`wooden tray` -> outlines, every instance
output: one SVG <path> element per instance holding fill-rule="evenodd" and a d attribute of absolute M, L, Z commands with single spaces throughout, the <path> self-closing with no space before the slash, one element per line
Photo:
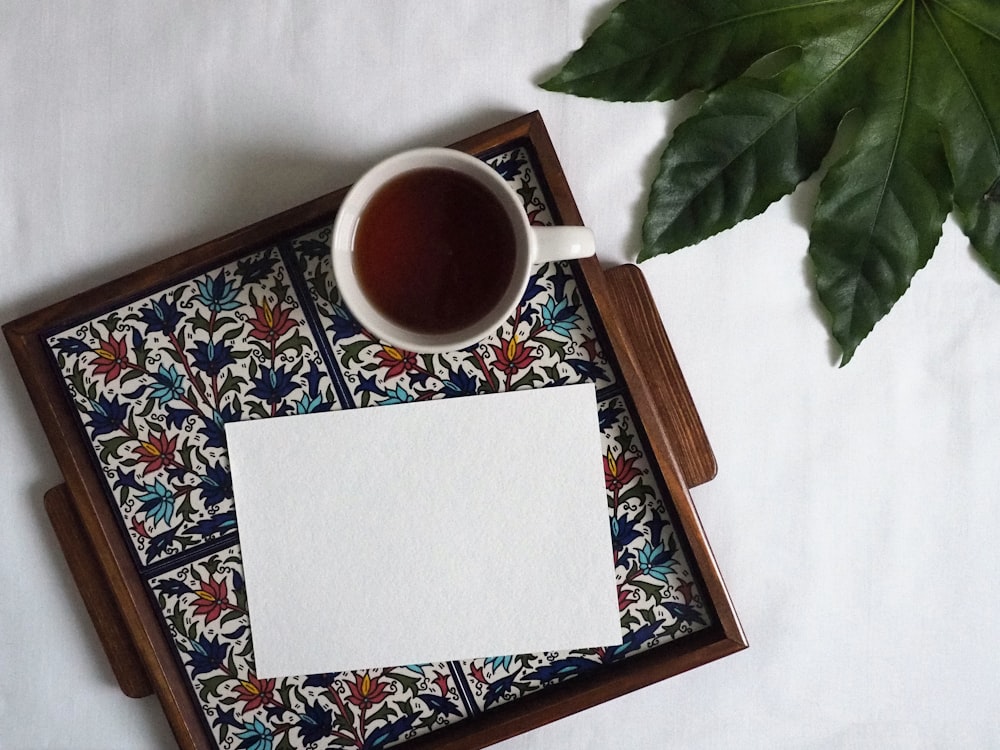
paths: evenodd
<path fill-rule="evenodd" d="M 66 481 L 44 497 L 50 519 L 123 692 L 133 697 L 157 693 L 180 747 L 207 748 L 261 740 L 261 746 L 465 748 L 490 744 L 741 649 L 747 645 L 687 490 L 714 477 L 715 460 L 643 278 L 633 265 L 603 271 L 595 258 L 540 269 L 515 316 L 490 339 L 471 349 L 445 355 L 413 356 L 376 342 L 340 307 L 324 247 L 343 189 L 7 324 L 4 331 Z M 623 646 L 284 679 L 275 683 L 255 678 L 221 424 L 226 420 L 586 381 L 596 382 L 606 456 L 604 460 L 626 638 Z M 580 217 L 539 114 L 531 113 L 454 145 L 487 160 L 516 187 L 533 222 L 579 224 Z"/>

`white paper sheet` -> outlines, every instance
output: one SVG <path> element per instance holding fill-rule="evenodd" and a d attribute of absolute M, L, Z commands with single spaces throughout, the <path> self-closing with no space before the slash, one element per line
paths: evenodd
<path fill-rule="evenodd" d="M 258 677 L 272 677 L 618 644 L 621 634 L 594 387 L 590 384 L 228 424 L 226 428 Z"/>

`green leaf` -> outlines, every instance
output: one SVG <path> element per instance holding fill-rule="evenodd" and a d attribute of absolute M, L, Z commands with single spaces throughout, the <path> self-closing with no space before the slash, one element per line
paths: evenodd
<path fill-rule="evenodd" d="M 515 390 L 521 388 L 533 387 L 534 384 L 544 379 L 543 375 L 539 372 L 535 370 L 530 370 L 519 378 L 511 383 L 510 390 Z"/>
<path fill-rule="evenodd" d="M 183 499 L 176 509 L 177 515 L 187 521 L 196 513 L 190 497 L 190 492 Z"/>
<path fill-rule="evenodd" d="M 280 354 L 288 350 L 300 351 L 303 347 L 308 347 L 311 343 L 310 339 L 304 336 L 298 335 L 292 335 L 282 342 L 276 349 L 276 354 Z"/>
<path fill-rule="evenodd" d="M 623 628 L 627 628 L 631 629 L 631 625 L 639 626 L 641 624 L 638 618 L 634 616 L 631 612 L 627 611 L 622 614 L 621 620 L 621 624 Z"/>
<path fill-rule="evenodd" d="M 698 89 L 709 92 L 695 115 L 679 125 L 664 152 L 650 194 L 639 261 L 694 244 L 764 210 L 820 167 L 846 114 L 856 111 L 861 123 L 855 139 L 829 169 L 820 187 L 808 245 L 818 296 L 830 314 L 832 332 L 849 362 L 858 345 L 908 288 L 914 274 L 928 262 L 940 238 L 943 221 L 951 210 L 988 267 L 1000 278 L 1000 28 L 1000 18 L 993 0 L 700 0 L 624 0 L 555 76 L 541 85 L 551 90 L 618 101 L 668 100 Z M 777 70 L 761 75 L 767 61 Z"/>
<path fill-rule="evenodd" d="M 117 458 L 120 447 L 133 439 L 129 436 L 120 436 L 98 441 L 98 445 L 100 446 L 99 453 L 102 462 L 108 462 L 110 458 Z"/>
<path fill-rule="evenodd" d="M 640 580 L 630 582 L 636 587 L 642 590 L 647 596 L 655 601 L 659 599 L 662 591 L 662 586 L 644 581 Z"/>
<path fill-rule="evenodd" d="M 138 412 L 137 416 L 141 418 L 145 418 L 150 414 L 157 403 L 155 399 L 149 399 L 145 404 L 143 408 Z"/>
<path fill-rule="evenodd" d="M 360 340 L 343 346 L 344 354 L 341 358 L 341 364 L 348 367 L 353 361 L 361 362 L 361 356 L 363 351 L 368 347 L 372 345 L 378 345 L 370 340 Z"/>
<path fill-rule="evenodd" d="M 208 677 L 201 680 L 201 687 L 199 691 L 199 695 L 203 701 L 207 701 L 210 696 L 218 696 L 221 686 L 231 678 L 226 674 Z"/>
<path fill-rule="evenodd" d="M 783 2 L 779 0 L 699 0 L 629 0 L 620 4 L 556 75 L 541 85 L 545 89 L 613 101 L 665 101 L 675 99 L 695 89 L 711 89 L 742 73 L 764 53 L 799 44 L 801 26 L 820 16 L 824 16 L 832 23 L 839 23 L 857 13 L 857 5 L 834 0 Z"/>
<path fill-rule="evenodd" d="M 227 393 L 232 390 L 238 390 L 240 386 L 246 383 L 246 379 L 231 372 L 226 375 L 223 385 L 219 388 L 218 395 L 220 400 Z"/>
<path fill-rule="evenodd" d="M 566 346 L 567 341 L 560 341 L 541 336 L 535 336 L 532 340 L 543 345 L 548 351 L 549 356 L 562 355 Z"/>
<path fill-rule="evenodd" d="M 203 316 L 200 311 L 196 311 L 193 315 L 188 318 L 190 325 L 195 329 L 209 331 L 209 320 Z"/>
<path fill-rule="evenodd" d="M 420 680 L 421 679 L 409 673 L 390 671 L 385 675 L 390 679 L 394 680 L 400 683 L 406 691 L 413 691 L 417 689 Z"/>
<path fill-rule="evenodd" d="M 435 361 L 436 355 L 432 354 L 422 354 L 421 357 L 424 369 L 433 374 L 436 370 L 435 365 Z"/>
<path fill-rule="evenodd" d="M 655 494 L 652 487 L 643 483 L 639 483 L 623 493 L 619 494 L 618 499 L 622 503 L 632 499 L 637 499 L 641 500 L 648 496 L 651 496 Z"/>
<path fill-rule="evenodd" d="M 396 711 L 394 707 L 390 702 L 386 702 L 377 710 L 367 715 L 367 721 L 373 724 L 379 721 L 387 721 L 395 716 Z"/>
<path fill-rule="evenodd" d="M 342 702 L 343 708 L 342 712 L 339 711 L 334 713 L 335 724 L 339 727 L 348 731 L 348 732 L 353 731 L 355 720 L 354 712 L 348 704 Z"/>

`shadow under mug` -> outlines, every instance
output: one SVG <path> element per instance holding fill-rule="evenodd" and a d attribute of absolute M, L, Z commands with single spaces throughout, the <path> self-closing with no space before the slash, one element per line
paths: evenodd
<path fill-rule="evenodd" d="M 335 280 L 345 305 L 363 326 L 384 342 L 409 351 L 431 353 L 449 351 L 465 348 L 489 336 L 509 317 L 524 294 L 533 267 L 546 262 L 583 258 L 595 254 L 594 236 L 588 228 L 572 226 L 544 227 L 530 226 L 519 196 L 499 174 L 481 160 L 459 151 L 445 148 L 418 148 L 397 154 L 379 163 L 363 175 L 348 192 L 337 214 L 331 238 L 332 263 Z M 359 282 L 356 264 L 356 239 L 358 226 L 373 198 L 387 183 L 408 172 L 426 169 L 451 169 L 472 179 L 487 190 L 501 205 L 514 237 L 514 256 L 513 271 L 499 299 L 487 313 L 460 329 L 442 333 L 412 330 L 382 313 L 372 302 Z M 463 248 L 463 252 L 476 253 L 475 246 Z"/>

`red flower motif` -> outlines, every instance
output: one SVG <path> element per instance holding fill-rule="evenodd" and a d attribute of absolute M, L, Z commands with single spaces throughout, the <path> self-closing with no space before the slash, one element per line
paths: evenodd
<path fill-rule="evenodd" d="M 350 694 L 347 700 L 363 710 L 367 710 L 376 704 L 386 699 L 389 695 L 385 684 L 381 683 L 379 677 L 372 680 L 366 672 L 363 676 L 356 674 L 354 683 L 348 683 Z"/>
<path fill-rule="evenodd" d="M 247 680 L 240 680 L 240 684 L 235 687 L 237 700 L 245 702 L 240 711 L 245 712 L 253 710 L 269 703 L 274 699 L 273 693 L 275 686 L 275 679 L 258 680 L 255 675 L 250 674 Z"/>
<path fill-rule="evenodd" d="M 474 678 L 481 684 L 487 684 L 488 682 L 484 675 L 482 666 L 478 666 L 474 663 L 470 663 L 469 668 Z"/>
<path fill-rule="evenodd" d="M 538 358 L 535 349 L 519 341 L 515 334 L 508 340 L 501 338 L 500 345 L 491 345 L 496 359 L 496 366 L 501 370 L 509 375 L 527 367 Z"/>
<path fill-rule="evenodd" d="M 210 575 L 208 581 L 199 581 L 200 589 L 194 592 L 198 598 L 194 604 L 195 615 L 204 616 L 206 624 L 213 621 L 219 617 L 223 611 L 231 607 L 228 597 L 228 589 L 224 580 L 215 581 Z"/>
<path fill-rule="evenodd" d="M 634 596 L 635 592 L 627 589 L 622 586 L 619 586 L 618 591 L 618 595 L 619 611 L 625 611 L 629 604 L 636 602 L 637 598 Z"/>
<path fill-rule="evenodd" d="M 150 538 L 150 535 L 146 529 L 144 520 L 138 520 L 138 516 L 133 516 L 131 522 L 132 527 L 141 537 Z"/>
<path fill-rule="evenodd" d="M 100 341 L 99 348 L 92 352 L 96 357 L 92 362 L 95 374 L 106 376 L 109 381 L 115 380 L 127 365 L 127 348 L 124 335 L 120 340 L 109 334 L 109 339 Z"/>
<path fill-rule="evenodd" d="M 447 674 L 443 673 L 436 673 L 433 681 L 442 696 L 447 696 L 449 691 L 449 678 Z"/>
<path fill-rule="evenodd" d="M 374 354 L 378 360 L 377 366 L 386 368 L 386 378 L 391 378 L 396 377 L 409 370 L 416 369 L 418 366 L 416 359 L 416 354 L 387 345 L 383 345 L 382 349 Z"/>
<path fill-rule="evenodd" d="M 150 434 L 148 441 L 140 441 L 140 446 L 134 450 L 138 457 L 138 462 L 147 464 L 142 473 L 148 474 L 173 461 L 177 445 L 178 437 L 168 438 L 165 432 L 161 432 L 158 436 Z"/>
<path fill-rule="evenodd" d="M 262 306 L 254 305 L 255 318 L 250 321 L 252 329 L 248 334 L 257 339 L 273 343 L 290 330 L 296 325 L 294 321 L 290 320 L 290 310 L 284 310 L 280 302 L 272 309 L 266 299 Z"/>
<path fill-rule="evenodd" d="M 684 582 L 676 586 L 676 591 L 681 594 L 681 596 L 685 604 L 690 604 L 694 598 L 693 593 L 694 585 L 693 581 L 684 581 Z"/>
<path fill-rule="evenodd" d="M 605 479 L 607 490 L 618 491 L 641 473 L 634 467 L 635 457 L 613 456 L 610 447 L 604 458 L 604 467 Z"/>

